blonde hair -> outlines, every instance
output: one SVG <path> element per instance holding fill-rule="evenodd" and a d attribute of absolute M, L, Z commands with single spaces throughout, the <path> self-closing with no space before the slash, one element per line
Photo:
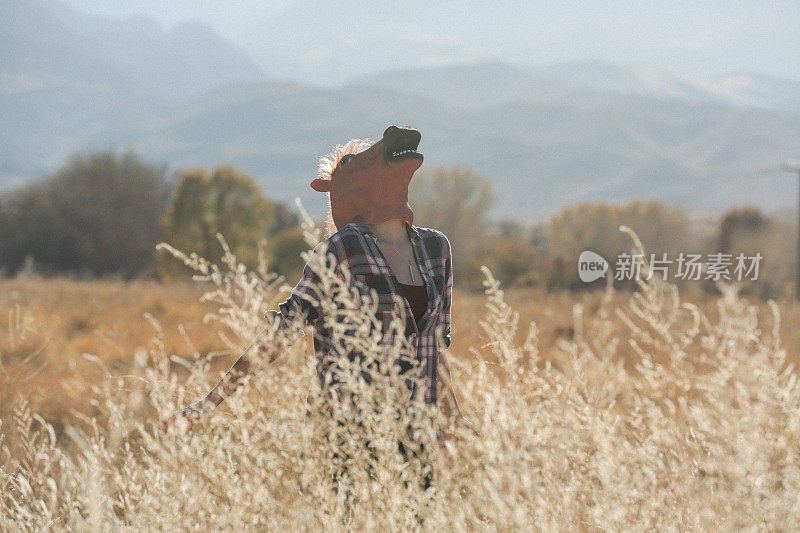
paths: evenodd
<path fill-rule="evenodd" d="M 352 154 L 356 154 L 366 150 L 373 145 L 373 141 L 366 139 L 352 139 L 343 145 L 336 145 L 331 152 L 324 156 L 320 157 L 318 165 L 317 178 L 324 180 L 328 180 L 332 179 L 332 175 L 345 155 Z M 326 191 L 327 202 L 328 208 L 325 222 L 327 238 L 338 230 L 333 220 L 330 199 L 330 193 Z"/>
<path fill-rule="evenodd" d="M 321 157 L 319 161 L 318 168 L 317 177 L 324 180 L 329 180 L 343 157 L 349 154 L 356 154 L 366 150 L 374 143 L 368 139 L 352 139 L 343 145 L 337 145 L 331 152 L 326 155 Z"/>

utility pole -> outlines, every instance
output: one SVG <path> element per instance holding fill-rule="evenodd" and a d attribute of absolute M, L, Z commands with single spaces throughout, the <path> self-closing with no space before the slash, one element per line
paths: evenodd
<path fill-rule="evenodd" d="M 800 195 L 799 193 L 798 202 L 798 215 L 797 238 L 797 254 L 795 267 L 796 271 L 796 278 L 795 299 L 800 301 Z M 800 163 L 785 163 L 782 168 L 786 171 L 797 173 L 798 175 L 798 184 L 800 187 Z"/>

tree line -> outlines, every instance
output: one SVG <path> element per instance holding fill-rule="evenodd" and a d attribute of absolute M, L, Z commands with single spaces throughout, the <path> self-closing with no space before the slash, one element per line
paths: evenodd
<path fill-rule="evenodd" d="M 146 163 L 132 153 L 103 152 L 73 157 L 53 175 L 0 195 L 0 273 L 11 277 L 32 268 L 41 275 L 68 274 L 83 278 L 114 276 L 125 279 L 148 278 L 172 280 L 189 276 L 189 270 L 168 254 L 156 254 L 155 244 L 164 241 L 187 253 L 194 252 L 218 264 L 223 252 L 215 234 L 221 233 L 239 261 L 253 270 L 258 266 L 259 253 L 265 254 L 271 270 L 285 276 L 290 284 L 298 279 L 303 267 L 300 252 L 306 249 L 297 214 L 284 203 L 266 197 L 253 178 L 225 165 L 211 169 L 189 169 L 171 176 L 165 167 Z M 634 228 L 648 252 L 665 253 L 673 257 L 682 252 L 759 252 L 765 256 L 759 281 L 746 285 L 744 289 L 762 297 L 779 297 L 791 289 L 794 230 L 780 217 L 766 215 L 756 208 L 746 207 L 703 220 L 679 208 L 656 201 L 639 201 L 621 205 L 587 203 L 567 207 L 545 221 L 532 223 L 513 220 L 490 221 L 487 216 L 495 201 L 492 181 L 477 173 L 458 167 L 421 171 L 412 181 L 409 196 L 415 215 L 415 225 L 438 228 L 451 240 L 457 285 L 473 290 L 481 290 L 481 265 L 487 265 L 505 286 L 542 286 L 549 290 L 598 288 L 602 282 L 586 285 L 577 278 L 577 261 L 582 250 L 592 250 L 609 260 L 630 249 L 630 239 L 619 231 L 620 224 Z M 694 283 L 693 287 L 713 293 L 713 283 Z"/>
<path fill-rule="evenodd" d="M 172 177 L 165 167 L 147 164 L 132 153 L 103 152 L 76 156 L 51 175 L 0 196 L 0 270 L 7 276 L 15 275 L 32 263 L 37 273 L 44 275 L 67 274 L 81 278 L 114 276 L 124 279 L 151 278 L 172 279 L 187 276 L 188 269 L 174 260 L 157 254 L 155 244 L 165 241 L 186 252 L 195 252 L 212 261 L 219 262 L 223 252 L 215 234 L 222 233 L 239 260 L 251 269 L 258 267 L 257 247 L 262 241 L 272 244 L 267 252 L 274 255 L 273 270 L 286 276 L 301 269 L 299 252 L 303 244 L 297 215 L 284 204 L 265 198 L 253 179 L 230 167 L 218 167 L 212 170 L 190 169 Z"/>

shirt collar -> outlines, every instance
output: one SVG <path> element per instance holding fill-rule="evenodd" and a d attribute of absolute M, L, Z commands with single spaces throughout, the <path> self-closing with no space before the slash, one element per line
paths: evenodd
<path fill-rule="evenodd" d="M 358 221 L 353 221 L 349 223 L 355 226 L 363 233 L 370 235 L 375 238 L 378 236 L 370 229 L 368 225 L 362 222 Z M 418 240 L 420 236 L 417 228 L 412 224 L 406 223 L 406 228 L 410 235 L 414 240 Z"/>

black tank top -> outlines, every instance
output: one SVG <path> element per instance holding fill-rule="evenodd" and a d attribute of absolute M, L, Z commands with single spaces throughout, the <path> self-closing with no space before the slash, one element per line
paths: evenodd
<path fill-rule="evenodd" d="M 419 322 L 419 320 L 424 314 L 427 308 L 427 294 L 425 285 L 413 285 L 400 283 L 398 282 L 411 308 L 415 321 Z"/>

